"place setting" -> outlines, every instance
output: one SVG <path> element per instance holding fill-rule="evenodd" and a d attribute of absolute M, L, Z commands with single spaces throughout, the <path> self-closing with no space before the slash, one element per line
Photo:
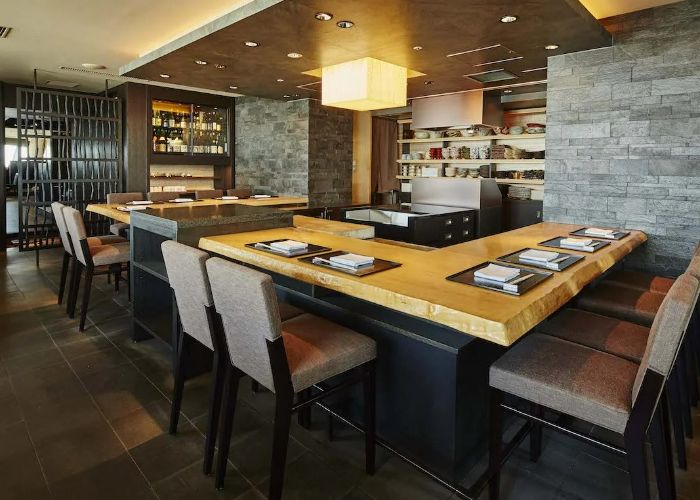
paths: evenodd
<path fill-rule="evenodd" d="M 288 257 L 297 257 L 327 251 L 331 248 L 288 239 L 277 239 L 273 240 L 245 244 L 246 247 L 277 255 Z"/>
<path fill-rule="evenodd" d="M 555 238 L 538 243 L 538 245 L 548 247 L 565 249 L 593 253 L 610 244 L 610 241 L 599 240 L 591 238 L 569 237 L 560 236 Z"/>
<path fill-rule="evenodd" d="M 298 259 L 301 261 L 336 271 L 360 277 L 395 268 L 400 267 L 400 263 L 377 258 L 370 256 L 366 256 L 340 250 Z"/>
<path fill-rule="evenodd" d="M 497 258 L 498 261 L 506 262 L 516 264 L 520 264 L 556 271 L 561 271 L 584 259 L 584 256 L 560 252 L 548 251 L 529 248 L 524 248 L 517 251 Z"/>
<path fill-rule="evenodd" d="M 603 238 L 611 240 L 619 240 L 629 235 L 629 231 L 592 227 L 583 227 L 569 233 L 570 236 L 584 237 Z"/>
<path fill-rule="evenodd" d="M 543 271 L 509 264 L 485 262 L 476 266 L 447 277 L 447 280 L 517 296 L 521 295 L 533 288 L 543 281 L 552 276 L 553 272 Z"/>

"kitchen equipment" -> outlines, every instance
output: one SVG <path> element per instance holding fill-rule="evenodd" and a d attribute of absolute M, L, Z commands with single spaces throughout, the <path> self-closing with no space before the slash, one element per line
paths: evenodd
<path fill-rule="evenodd" d="M 440 131 L 431 130 L 430 132 L 429 130 L 430 138 L 442 138 L 444 132 Z"/>
<path fill-rule="evenodd" d="M 430 137 L 430 133 L 428 131 L 422 130 L 415 130 L 414 133 L 414 138 L 417 139 L 427 139 Z"/>
<path fill-rule="evenodd" d="M 524 128 L 521 126 L 516 125 L 510 127 L 509 132 L 510 135 L 519 135 L 523 133 L 524 132 Z"/>
<path fill-rule="evenodd" d="M 455 177 L 456 173 L 456 168 L 452 166 L 449 166 L 445 168 L 445 177 Z"/>

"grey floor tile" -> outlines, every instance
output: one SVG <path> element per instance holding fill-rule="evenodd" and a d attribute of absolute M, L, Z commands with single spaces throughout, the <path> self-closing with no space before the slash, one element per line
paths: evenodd
<path fill-rule="evenodd" d="M 391 457 L 386 462 L 379 464 L 374 476 L 363 476 L 360 480 L 358 486 L 365 492 L 376 499 L 393 498 L 409 498 L 417 500 L 426 499 L 446 499 L 450 496 L 450 492 L 443 488 L 436 482 L 419 472 L 411 466 L 396 457 Z"/>
<path fill-rule="evenodd" d="M 0 429 L 0 482 L 2 490 L 2 498 L 9 500 L 23 500 L 30 499 L 34 500 L 49 499 L 50 495 L 37 457 L 24 423 L 17 423 Z"/>
<path fill-rule="evenodd" d="M 57 348 L 54 346 L 47 349 L 24 355 L 19 356 L 4 360 L 3 364 L 9 376 L 13 376 L 26 375 L 31 372 L 38 370 L 42 371 L 53 365 L 66 365 L 65 359 Z"/>
<path fill-rule="evenodd" d="M 118 349 L 110 345 L 105 348 L 88 354 L 81 355 L 69 360 L 71 366 L 81 378 L 89 376 L 100 371 L 123 365 L 128 364 L 129 360 Z"/>
<path fill-rule="evenodd" d="M 221 499 L 231 500 L 238 499 L 252 487 L 248 481 L 229 464 L 226 474 L 224 489 L 219 492 L 214 485 L 214 477 L 205 475 L 202 470 L 203 462 L 199 461 L 169 477 L 155 483 L 154 488 L 159 497 L 164 500 L 194 500 Z"/>

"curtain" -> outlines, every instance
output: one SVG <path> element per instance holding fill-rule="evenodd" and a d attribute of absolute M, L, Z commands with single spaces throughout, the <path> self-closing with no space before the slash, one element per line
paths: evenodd
<path fill-rule="evenodd" d="M 397 121 L 378 117 L 372 117 L 372 163 L 371 167 L 372 179 L 372 193 L 385 193 L 399 189 L 399 182 L 396 178 L 397 170 L 397 146 L 398 126 Z"/>

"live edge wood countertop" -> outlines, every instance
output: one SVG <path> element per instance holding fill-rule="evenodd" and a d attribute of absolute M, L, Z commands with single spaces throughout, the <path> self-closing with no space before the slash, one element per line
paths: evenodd
<path fill-rule="evenodd" d="M 565 304 L 586 286 L 647 240 L 641 231 L 632 231 L 630 235 L 592 254 L 567 250 L 571 253 L 585 255 L 583 260 L 562 272 L 555 272 L 551 278 L 519 297 L 448 281 L 446 277 L 481 263 L 526 247 L 537 248 L 539 242 L 558 236 L 565 236 L 582 225 L 541 223 L 497 235 L 428 252 L 381 243 L 315 232 L 297 228 L 284 228 L 201 238 L 199 244 L 201 248 L 219 255 L 339 292 L 443 325 L 464 333 L 506 346 L 510 345 Z M 245 247 L 250 242 L 287 238 L 399 262 L 401 267 L 363 277 L 355 277 L 302 262 L 295 258 L 285 258 Z"/>

